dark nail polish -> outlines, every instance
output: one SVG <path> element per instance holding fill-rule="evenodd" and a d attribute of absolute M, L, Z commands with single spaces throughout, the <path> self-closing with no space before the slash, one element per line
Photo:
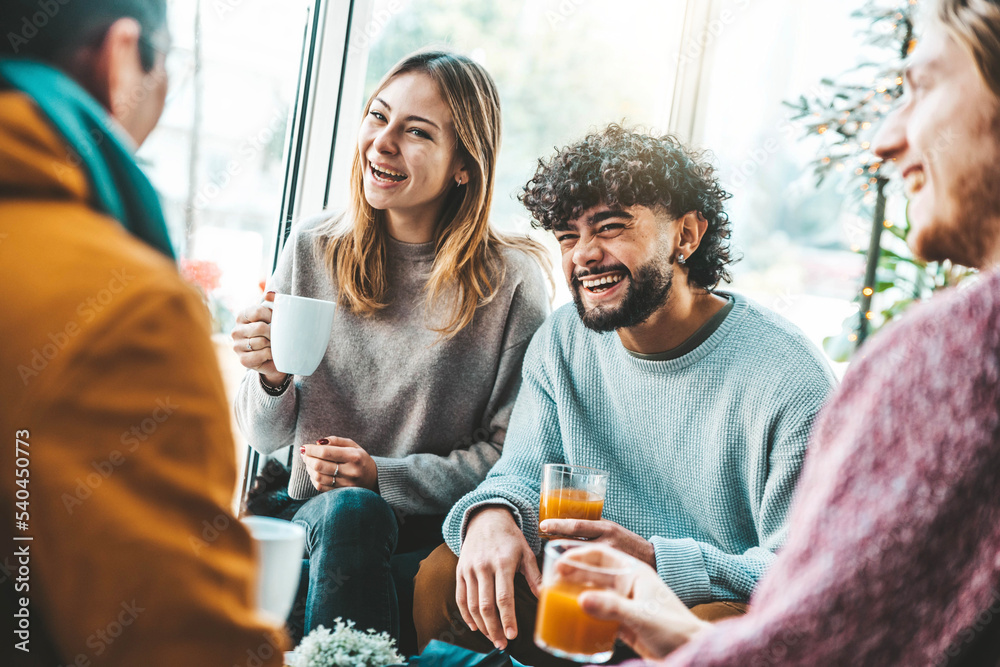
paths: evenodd
<path fill-rule="evenodd" d="M 317 441 L 319 445 L 328 445 L 330 444 L 328 439 L 324 438 Z"/>
<path fill-rule="evenodd" d="M 304 454 L 306 450 L 305 451 L 305 446 L 301 446 L 300 449 L 300 453 Z"/>

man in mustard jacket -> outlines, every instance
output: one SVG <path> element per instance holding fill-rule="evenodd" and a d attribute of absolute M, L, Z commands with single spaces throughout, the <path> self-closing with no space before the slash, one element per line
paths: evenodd
<path fill-rule="evenodd" d="M 230 511 L 236 482 L 236 463 L 225 395 L 210 341 L 207 314 L 199 296 L 180 279 L 155 195 L 130 154 L 153 129 L 163 108 L 166 84 L 163 52 L 168 46 L 165 0 L 18 1 L 5 3 L 0 45 L 0 277 L 6 297 L 0 340 L 0 440 L 4 445 L 0 492 L 5 515 L 0 522 L 0 600 L 14 632 L 5 632 L 3 655 L 13 655 L 17 665 L 280 665 L 286 637 L 255 615 L 252 587 L 255 575 L 250 537 Z"/>

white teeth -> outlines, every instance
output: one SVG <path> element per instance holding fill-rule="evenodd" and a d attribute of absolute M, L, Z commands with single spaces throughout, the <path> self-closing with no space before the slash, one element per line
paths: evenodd
<path fill-rule="evenodd" d="M 377 167 L 373 164 L 369 163 L 372 169 L 376 176 L 385 175 L 402 178 L 406 178 L 406 174 L 401 173 L 388 169 L 381 167 Z"/>
<path fill-rule="evenodd" d="M 609 276 L 594 280 L 581 280 L 581 284 L 588 289 L 592 289 L 599 286 L 607 284 L 614 284 L 620 281 L 625 277 L 621 274 L 614 274 L 616 275 Z"/>

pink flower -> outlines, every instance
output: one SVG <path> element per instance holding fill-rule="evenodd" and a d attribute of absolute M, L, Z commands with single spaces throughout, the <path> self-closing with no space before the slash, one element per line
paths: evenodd
<path fill-rule="evenodd" d="M 190 283 L 201 289 L 206 295 L 219 287 L 222 272 L 218 265 L 214 262 L 209 260 L 202 260 L 180 259 L 180 270 L 182 277 Z"/>

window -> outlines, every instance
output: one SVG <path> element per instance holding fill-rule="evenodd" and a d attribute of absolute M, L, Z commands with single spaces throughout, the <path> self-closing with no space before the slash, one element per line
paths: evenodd
<path fill-rule="evenodd" d="M 401 58 L 417 49 L 432 47 L 447 48 L 468 55 L 486 67 L 496 81 L 501 97 L 504 129 L 493 203 L 493 220 L 499 229 L 528 231 L 531 223 L 516 196 L 534 172 L 539 157 L 551 155 L 555 148 L 579 139 L 589 130 L 617 121 L 665 130 L 669 124 L 686 6 L 685 0 L 630 0 L 617 2 L 574 0 L 526 0 L 495 2 L 470 2 L 466 0 L 375 0 L 369 5 L 356 7 L 347 52 L 349 66 L 362 74 L 351 98 L 342 100 L 343 117 L 328 205 L 334 211 L 345 201 L 349 158 L 365 102 L 383 75 Z M 570 300 L 563 280 L 557 279 L 559 303 Z M 557 246 L 549 234 L 535 234 L 558 256 Z"/>
<path fill-rule="evenodd" d="M 345 52 L 346 73 L 327 206 L 337 211 L 345 198 L 349 158 L 364 101 L 385 72 L 402 57 L 418 48 L 443 47 L 463 52 L 485 65 L 496 80 L 503 103 L 504 131 L 492 217 L 501 229 L 527 231 L 530 223 L 516 196 L 533 173 L 538 158 L 612 121 L 677 133 L 695 146 L 712 150 L 725 188 L 734 195 L 728 206 L 734 226 L 734 248 L 744 260 L 735 266 L 736 288 L 795 322 L 817 344 L 840 329 L 860 280 L 864 258 L 850 251 L 852 245 L 866 243 L 868 223 L 857 217 L 833 188 L 816 189 L 806 165 L 814 154 L 788 119 L 789 111 L 781 102 L 813 89 L 822 77 L 835 75 L 854 65 L 851 12 L 860 0 L 838 10 L 811 4 L 791 6 L 778 0 L 655 1 L 539 0 L 476 3 L 465 0 L 357 0 Z M 557 276 L 557 305 L 570 300 L 562 279 Z M 548 234 L 536 234 L 554 253 L 558 251 Z M 815 48 L 818 40 L 838 48 Z"/>
<path fill-rule="evenodd" d="M 170 231 L 183 259 L 215 262 L 221 271 L 220 285 L 213 294 L 220 302 L 219 331 L 229 331 L 232 312 L 256 298 L 259 281 L 270 273 L 274 238 L 284 188 L 286 131 L 296 97 L 309 2 L 305 0 L 243 0 L 239 2 L 187 2 L 170 4 L 170 22 L 174 46 L 167 63 L 170 81 L 167 105 L 160 124 L 138 153 L 162 197 Z"/>
<path fill-rule="evenodd" d="M 830 182 L 818 189 L 809 163 L 816 157 L 817 144 L 803 140 L 801 128 L 788 120 L 792 110 L 782 103 L 813 92 L 824 77 L 834 77 L 855 66 L 862 49 L 854 35 L 861 26 L 849 16 L 862 2 L 854 0 L 836 8 L 816 3 L 789 3 L 778 0 L 723 0 L 711 23 L 706 45 L 710 55 L 700 87 L 695 142 L 714 151 L 724 188 L 733 195 L 727 206 L 733 225 L 733 245 L 745 258 L 734 268 L 735 288 L 794 322 L 819 346 L 823 338 L 840 332 L 844 319 L 858 310 L 851 302 L 861 285 L 865 258 L 855 251 L 867 247 L 872 220 L 860 216 L 861 208 Z M 845 365 L 834 364 L 840 373 Z"/>
<path fill-rule="evenodd" d="M 162 120 L 137 155 L 158 190 L 184 275 L 202 289 L 213 315 L 217 348 L 230 397 L 245 372 L 232 351 L 229 336 L 237 312 L 260 297 L 260 283 L 271 273 L 276 235 L 284 195 L 289 127 L 299 91 L 299 73 L 313 2 L 309 0 L 222 0 L 211 2 L 192 1 L 169 3 L 169 20 L 174 46 L 168 57 L 169 93 Z"/>

